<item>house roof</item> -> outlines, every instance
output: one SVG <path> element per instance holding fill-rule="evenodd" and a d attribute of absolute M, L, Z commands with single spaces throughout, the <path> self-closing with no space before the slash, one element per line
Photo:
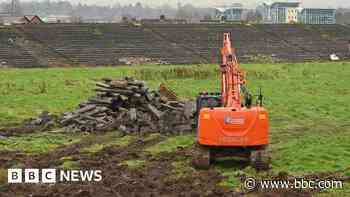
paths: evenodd
<path fill-rule="evenodd" d="M 303 9 L 302 9 L 301 13 L 304 13 L 308 11 L 313 12 L 319 12 L 326 13 L 324 12 L 328 13 L 332 12 L 335 13 L 336 11 L 336 9 L 326 8 L 305 8 Z"/>
<path fill-rule="evenodd" d="M 25 15 L 27 16 L 23 16 L 28 19 L 28 21 L 32 22 L 32 21 L 36 19 L 43 23 L 43 21 L 39 16 L 35 15 Z"/>
<path fill-rule="evenodd" d="M 34 15 L 26 15 L 23 17 L 25 17 L 29 20 L 31 20 L 36 17 L 38 16 Z"/>
<path fill-rule="evenodd" d="M 242 10 L 242 7 L 216 7 L 215 9 L 221 12 L 226 12 L 228 10 L 234 9 L 238 10 Z"/>
<path fill-rule="evenodd" d="M 336 11 L 336 9 L 330 8 L 303 8 L 303 10 L 315 10 L 328 11 Z"/>
<path fill-rule="evenodd" d="M 224 12 L 228 10 L 235 9 L 243 9 L 243 4 L 239 3 L 234 3 L 228 6 L 229 5 L 226 5 L 218 6 L 213 9 L 215 9 L 221 12 Z"/>

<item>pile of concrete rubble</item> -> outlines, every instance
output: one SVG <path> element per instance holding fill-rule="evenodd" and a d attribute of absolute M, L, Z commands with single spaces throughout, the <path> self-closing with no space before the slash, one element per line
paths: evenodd
<path fill-rule="evenodd" d="M 121 57 L 123 58 L 119 58 L 118 61 L 125 64 L 126 65 L 142 65 L 149 64 L 162 65 L 169 64 L 169 63 L 163 60 L 155 58 L 139 57 Z"/>
<path fill-rule="evenodd" d="M 58 123 L 69 131 L 78 132 L 92 132 L 118 130 L 125 133 L 142 132 L 140 133 L 155 132 L 174 134 L 192 131 L 194 106 L 193 102 L 182 102 L 177 100 L 172 96 L 163 93 L 164 86 L 159 91 L 150 90 L 143 81 L 138 81 L 131 78 L 127 78 L 115 80 L 109 78 L 105 78 L 100 82 L 96 83 L 96 96 L 83 103 L 81 103 L 76 111 L 63 114 Z"/>
<path fill-rule="evenodd" d="M 47 131 L 57 127 L 58 126 L 57 124 L 58 116 L 48 113 L 50 112 L 44 111 L 37 117 L 26 120 L 20 125 L 4 127 L 5 128 L 0 128 L 0 139 L 3 137 L 9 137 L 15 135 L 27 133 L 31 133 L 39 131 Z"/>

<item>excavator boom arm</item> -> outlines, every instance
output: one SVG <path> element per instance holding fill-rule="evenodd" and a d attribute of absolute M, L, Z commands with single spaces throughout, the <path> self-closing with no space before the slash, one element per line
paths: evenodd
<path fill-rule="evenodd" d="M 241 97 L 240 92 L 241 86 L 245 83 L 243 71 L 240 70 L 237 58 L 234 50 L 231 46 L 230 33 L 224 33 L 223 47 L 221 50 L 222 59 L 221 70 L 222 79 L 221 83 L 222 103 L 224 107 L 232 107 L 238 110 L 241 108 Z"/>

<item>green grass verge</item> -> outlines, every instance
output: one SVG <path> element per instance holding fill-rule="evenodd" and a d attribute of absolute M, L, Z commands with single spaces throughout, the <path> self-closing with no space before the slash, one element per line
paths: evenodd
<path fill-rule="evenodd" d="M 344 170 L 349 167 L 350 161 L 350 135 L 346 136 L 337 134 L 331 134 L 327 135 L 319 134 L 318 136 L 316 131 L 308 130 L 310 134 L 305 136 L 292 138 L 287 142 L 276 147 L 273 152 L 273 169 L 276 171 L 284 171 L 295 175 L 299 175 L 322 172 L 330 172 L 340 170 Z"/>
<path fill-rule="evenodd" d="M 91 134 L 93 135 L 87 137 L 85 142 L 90 141 L 93 143 L 90 145 L 85 147 L 80 150 L 81 153 L 89 153 L 93 154 L 98 152 L 107 147 L 114 146 L 122 146 L 120 147 L 126 146 L 136 138 L 133 136 L 127 136 L 121 137 L 119 133 L 117 132 L 108 132 L 110 133 L 100 134 Z"/>
<path fill-rule="evenodd" d="M 75 169 L 79 169 L 80 164 L 79 163 L 78 161 L 74 161 L 66 160 L 68 161 L 64 161 L 59 167 L 59 168 L 69 170 Z"/>
<path fill-rule="evenodd" d="M 162 135 L 158 133 L 153 133 L 149 135 L 142 139 L 145 141 L 151 141 L 155 139 L 160 138 Z"/>
<path fill-rule="evenodd" d="M 156 154 L 154 155 L 164 152 L 172 152 L 176 151 L 178 147 L 182 147 L 184 148 L 190 146 L 194 143 L 195 139 L 194 136 L 190 135 L 186 135 L 182 136 L 170 137 L 163 141 L 153 146 L 147 148 L 144 150 L 151 153 L 152 154 Z"/>
<path fill-rule="evenodd" d="M 72 144 L 80 142 L 82 136 L 78 135 L 65 134 L 45 133 L 36 133 L 34 134 L 30 134 L 13 137 L 6 138 L 0 141 L 0 151 L 18 151 L 28 153 L 28 154 L 43 153 L 50 151 L 60 146 Z"/>
<path fill-rule="evenodd" d="M 74 109 L 78 104 L 94 94 L 93 90 L 96 81 L 104 77 L 111 77 L 118 78 L 128 76 L 133 76 L 138 79 L 147 80 L 149 86 L 156 88 L 161 82 L 165 82 L 170 79 L 183 78 L 191 77 L 195 75 L 203 78 L 216 71 L 211 65 L 197 66 L 197 71 L 193 72 L 193 67 L 183 66 L 174 66 L 149 66 L 127 67 L 116 67 L 76 68 L 61 68 L 39 69 L 0 69 L 0 104 L 0 125 L 14 124 L 26 119 L 37 115 L 43 111 L 49 111 L 53 113 L 60 113 Z"/>
<path fill-rule="evenodd" d="M 350 196 L 350 183 L 348 182 L 343 184 L 343 188 L 339 189 L 340 188 L 335 189 L 331 189 L 323 191 L 320 193 L 315 195 L 315 197 L 345 197 Z"/>
<path fill-rule="evenodd" d="M 181 158 L 181 160 L 176 161 L 172 163 L 173 170 L 172 168 L 172 174 L 171 178 L 176 179 L 180 179 L 182 178 L 191 176 L 196 170 L 192 167 L 191 161 L 192 160 L 188 159 Z"/>
<path fill-rule="evenodd" d="M 182 66 L 168 65 L 166 66 L 111 67 L 89 68 L 63 68 L 41 69 L 0 69 L 0 90 L 0 103 L 0 124 L 14 123 L 34 116 L 45 110 L 55 113 L 60 113 L 74 109 L 78 104 L 94 94 L 94 82 L 103 77 L 117 77 L 132 76 L 147 81 L 149 86 L 156 88 L 162 81 L 184 98 L 193 98 L 201 91 L 220 91 L 218 69 L 218 65 L 196 65 Z M 248 72 L 248 85 L 255 94 L 261 86 L 266 97 L 266 104 L 269 109 L 272 119 L 278 119 L 282 116 L 285 121 L 326 118 L 332 120 L 336 119 L 343 120 L 350 120 L 349 101 L 349 92 L 348 85 L 350 72 L 348 68 L 350 63 L 305 63 L 301 64 L 273 64 L 269 65 L 259 64 L 241 65 Z"/>
<path fill-rule="evenodd" d="M 128 160 L 121 163 L 123 165 L 127 165 L 129 168 L 133 169 L 142 168 L 140 167 L 145 166 L 146 161 L 144 160 Z"/>

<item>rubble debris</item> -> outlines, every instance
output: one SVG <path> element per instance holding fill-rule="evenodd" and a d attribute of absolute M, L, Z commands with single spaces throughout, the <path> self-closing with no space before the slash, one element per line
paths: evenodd
<path fill-rule="evenodd" d="M 49 126 L 53 126 L 55 124 L 57 117 L 54 115 L 53 115 L 46 111 L 43 111 L 38 117 L 34 119 L 30 119 L 27 124 L 27 125 L 38 126 L 45 126 L 43 125 Z"/>
<path fill-rule="evenodd" d="M 179 101 L 172 95 L 161 95 L 160 91 L 150 90 L 143 81 L 139 81 L 127 77 L 127 78 L 115 80 L 109 78 L 105 78 L 100 82 L 96 83 L 96 96 L 90 99 L 86 102 L 80 104 L 78 109 L 73 112 L 64 113 L 59 122 L 61 126 L 65 127 L 67 131 L 80 132 L 93 132 L 117 130 L 126 133 L 131 133 L 138 132 L 142 133 L 151 132 L 158 132 L 162 133 L 173 134 L 192 131 L 193 119 L 192 114 L 195 109 L 194 105 Z"/>
<path fill-rule="evenodd" d="M 330 53 L 330 57 L 329 55 L 331 61 L 339 61 L 340 60 L 339 56 L 336 55 L 338 54 L 333 53 L 331 55 Z"/>
<path fill-rule="evenodd" d="M 121 57 L 123 58 L 119 58 L 118 61 L 125 64 L 126 65 L 140 65 L 149 64 L 162 65 L 169 64 L 168 62 L 158 59 L 154 58 L 138 57 Z"/>
<path fill-rule="evenodd" d="M 167 97 L 169 100 L 174 101 L 178 100 L 178 98 L 175 92 L 174 92 L 166 87 L 165 84 L 162 83 L 159 88 L 159 91 L 161 95 Z"/>
<path fill-rule="evenodd" d="M 25 133 L 33 133 L 39 131 L 46 131 L 53 128 L 57 126 L 57 121 L 58 117 L 49 113 L 50 112 L 44 111 L 37 117 L 26 120 L 18 126 L 10 127 L 0 128 L 0 135 L 5 136 L 3 137 L 8 137 Z"/>

